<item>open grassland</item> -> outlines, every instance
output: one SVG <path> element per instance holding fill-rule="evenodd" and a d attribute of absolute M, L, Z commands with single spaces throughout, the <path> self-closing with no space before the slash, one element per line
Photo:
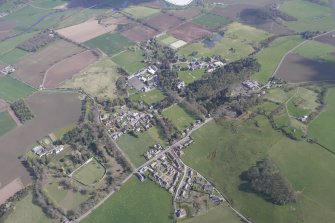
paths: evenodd
<path fill-rule="evenodd" d="M 125 49 L 131 45 L 132 45 L 132 42 L 128 40 L 128 39 L 117 33 L 107 33 L 100 36 L 90 40 L 84 43 L 86 45 L 92 48 L 98 48 L 110 56 L 114 54 L 118 53 Z"/>
<path fill-rule="evenodd" d="M 2 56 L 6 54 L 15 49 L 17 45 L 26 40 L 30 38 L 36 34 L 38 33 L 36 32 L 31 32 L 33 33 L 28 33 L 17 36 L 5 41 L 0 41 L 0 55 Z"/>
<path fill-rule="evenodd" d="M 124 69 L 127 73 L 132 74 L 136 72 L 140 69 L 144 67 L 145 67 L 145 63 L 143 63 L 143 59 L 144 59 L 142 50 L 136 50 L 134 51 L 128 50 L 126 51 L 121 53 L 113 57 L 112 59 L 116 64 Z"/>
<path fill-rule="evenodd" d="M 303 41 L 299 36 L 289 36 L 285 37 L 282 37 L 278 38 L 271 43 L 268 48 L 263 49 L 256 57 L 261 65 L 261 70 L 253 75 L 252 74 L 252 79 L 256 80 L 262 83 L 266 83 L 270 77 L 271 77 L 277 66 L 280 62 L 282 58 L 285 54 L 287 52 Z"/>
<path fill-rule="evenodd" d="M 177 129 L 181 131 L 185 129 L 192 123 L 196 120 L 181 107 L 178 105 L 176 104 L 166 109 L 161 113 L 167 118 L 175 125 Z"/>
<path fill-rule="evenodd" d="M 135 166 L 139 166 L 144 163 L 145 163 L 145 159 L 143 155 L 144 153 L 150 149 L 150 147 L 154 145 L 160 143 L 163 147 L 165 144 L 160 135 L 160 130 L 156 127 L 152 127 L 146 131 L 138 134 L 138 137 L 133 136 L 128 134 L 121 136 L 117 143 L 123 151 L 127 154 L 131 161 Z"/>
<path fill-rule="evenodd" d="M 161 10 L 146 7 L 142 6 L 131 6 L 126 8 L 122 11 L 128 14 L 137 19 L 140 19 L 147 18 L 154 15 L 159 13 L 160 11 Z"/>
<path fill-rule="evenodd" d="M 180 79 L 181 80 L 188 84 L 200 79 L 205 73 L 205 69 L 200 69 L 191 71 L 190 70 L 184 71 L 178 71 L 178 75 Z"/>
<path fill-rule="evenodd" d="M 146 104 L 151 105 L 155 103 L 159 102 L 165 99 L 165 95 L 158 89 L 154 89 L 147 92 L 137 92 L 131 95 L 130 96 L 130 100 L 133 102 L 137 102 L 141 100 L 145 102 Z"/>
<path fill-rule="evenodd" d="M 96 159 L 92 159 L 91 161 L 86 164 L 85 164 L 78 169 L 74 174 L 73 172 L 73 178 L 77 180 L 85 185 L 91 185 L 98 182 L 100 180 L 101 180 L 104 175 L 106 170 L 105 169 Z"/>
<path fill-rule="evenodd" d="M 56 221 L 54 220 L 49 219 L 42 211 L 40 207 L 35 205 L 32 200 L 33 199 L 31 193 L 24 198 L 22 200 L 15 204 L 15 208 L 13 212 L 11 212 L 7 218 L 3 221 L 5 223 L 21 223 L 25 222 L 44 223 L 56 223 Z M 0 222 L 3 222 L 1 218 Z"/>
<path fill-rule="evenodd" d="M 97 97 L 101 99 L 104 98 L 108 98 L 112 99 L 117 96 L 115 84 L 120 75 L 116 72 L 116 64 L 109 58 L 105 58 L 95 63 L 83 70 L 78 74 L 74 76 L 71 80 L 66 81 L 62 87 L 67 88 L 82 88 L 86 92 L 91 95 Z"/>
<path fill-rule="evenodd" d="M 202 215 L 181 222 L 188 223 L 205 223 L 203 222 L 210 223 L 216 223 L 220 222 L 225 223 L 223 222 L 232 223 L 242 223 L 242 221 L 235 213 L 235 212 L 225 204 L 224 204 L 210 210 L 206 213 Z"/>
<path fill-rule="evenodd" d="M 32 93 L 36 90 L 31 87 L 17 80 L 16 80 L 9 76 L 3 76 L 5 77 L 0 77 L 0 98 L 1 98 L 9 102 L 13 102 L 21 98 L 27 97 L 28 96 L 32 94 Z"/>
<path fill-rule="evenodd" d="M 191 54 L 194 52 L 197 52 L 197 57 L 217 55 L 221 55 L 221 56 L 229 61 L 233 61 L 245 57 L 255 51 L 254 50 L 253 46 L 258 44 L 261 40 L 266 39 L 269 35 L 268 33 L 258 29 L 235 22 L 223 29 L 225 32 L 223 39 L 215 43 L 215 46 L 211 48 L 206 47 L 202 42 L 199 42 L 188 45 L 180 49 L 179 54 L 192 58 Z"/>
<path fill-rule="evenodd" d="M 16 125 L 7 111 L 3 112 L 0 112 L 0 136 L 5 134 L 7 132 L 13 129 Z"/>
<path fill-rule="evenodd" d="M 270 154 L 271 158 L 275 161 L 280 170 L 292 184 L 294 189 L 300 192 L 297 203 L 280 208 L 287 210 L 281 213 L 277 216 L 278 222 L 302 222 L 306 223 L 323 222 L 332 222 L 335 217 L 335 194 L 330 191 L 333 191 L 335 180 L 335 172 L 333 171 L 335 167 L 335 156 L 317 145 L 304 142 L 293 141 L 287 138 L 284 138 L 271 148 Z M 291 216 L 291 219 L 284 219 Z"/>
<path fill-rule="evenodd" d="M 308 130 L 308 134 L 310 138 L 318 140 L 317 141 L 317 142 L 331 150 L 335 151 L 335 139 L 334 134 L 335 128 L 334 124 L 335 122 L 335 118 L 334 114 L 335 110 L 335 88 L 330 88 L 328 91 L 326 99 L 326 105 L 324 109 L 317 118 L 310 123 Z"/>
<path fill-rule="evenodd" d="M 222 26 L 226 25 L 230 23 L 230 21 L 229 19 L 222 16 L 220 16 L 208 13 L 208 14 L 203 15 L 194 19 L 193 20 L 194 23 L 204 26 L 211 29 L 215 29 Z"/>
<path fill-rule="evenodd" d="M 295 94 L 290 100 L 287 105 L 289 114 L 297 118 L 301 117 L 305 115 L 309 115 L 310 112 L 315 111 L 315 109 L 320 105 L 316 102 L 317 98 L 317 94 L 313 91 L 305 88 L 299 87 L 298 87 Z"/>
<path fill-rule="evenodd" d="M 324 6 L 314 3 L 310 1 L 298 0 L 293 0 L 287 1 L 282 5 L 281 4 L 280 10 L 285 12 L 297 18 L 297 21 L 285 22 L 285 25 L 294 30 L 299 32 L 306 31 L 322 31 L 331 30 L 335 29 L 335 21 L 333 15 L 332 9 L 328 6 Z"/>
<path fill-rule="evenodd" d="M 19 61 L 24 57 L 29 54 L 28 52 L 17 48 L 16 48 L 0 56 L 0 60 L 5 63 L 8 64 L 15 64 Z"/>
<path fill-rule="evenodd" d="M 173 215 L 172 202 L 172 198 L 170 194 L 150 180 L 146 180 L 145 182 L 141 182 L 133 176 L 126 184 L 121 187 L 121 189 L 112 196 L 101 206 L 97 209 L 85 219 L 81 223 L 95 223 L 118 222 L 154 223 L 173 223 L 172 213 Z"/>
<path fill-rule="evenodd" d="M 306 58 L 320 60 L 327 60 L 335 62 L 335 46 L 334 46 L 327 44 L 326 44 L 313 40 L 307 42 L 301 46 L 297 48 L 294 52 Z"/>

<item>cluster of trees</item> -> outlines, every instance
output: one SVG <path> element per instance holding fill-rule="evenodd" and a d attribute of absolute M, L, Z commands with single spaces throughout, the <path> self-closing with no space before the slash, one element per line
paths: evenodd
<path fill-rule="evenodd" d="M 300 35 L 303 37 L 301 38 L 307 39 L 311 39 L 321 33 L 319 32 L 321 31 L 304 31 L 306 32 L 302 32 Z"/>
<path fill-rule="evenodd" d="M 30 52 L 34 52 L 41 48 L 45 46 L 56 39 L 55 36 L 52 31 L 48 30 L 45 30 L 37 34 L 31 38 L 23 42 L 17 46 L 17 48 Z"/>
<path fill-rule="evenodd" d="M 13 110 L 15 114 L 21 122 L 22 123 L 24 123 L 29 120 L 33 118 L 34 118 L 34 116 L 29 108 L 25 103 L 23 99 L 21 99 L 15 102 L 10 105 L 11 109 Z"/>
<path fill-rule="evenodd" d="M 261 196 L 268 201 L 272 202 L 273 204 L 282 205 L 292 202 L 296 202 L 297 196 L 289 182 L 285 179 L 277 169 L 271 159 L 267 158 L 267 159 L 257 162 L 257 164 L 241 174 L 241 180 L 245 181 L 240 185 L 240 189 L 246 191 L 254 192 Z"/>
<path fill-rule="evenodd" d="M 175 139 L 179 139 L 180 138 L 180 134 L 172 122 L 168 119 L 164 117 L 156 116 L 155 117 L 156 124 L 162 131 L 162 136 L 163 136 L 165 140 L 169 141 L 169 143 L 172 143 Z"/>

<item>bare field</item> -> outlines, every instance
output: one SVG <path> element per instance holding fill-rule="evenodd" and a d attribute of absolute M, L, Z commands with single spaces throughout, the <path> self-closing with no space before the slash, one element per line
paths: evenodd
<path fill-rule="evenodd" d="M 300 56 L 296 54 L 289 54 L 284 61 L 278 70 L 277 76 L 284 80 L 288 82 L 294 83 L 305 82 L 330 81 L 335 80 L 335 64 L 334 62 L 314 60 L 305 58 Z"/>
<path fill-rule="evenodd" d="M 156 16 L 154 16 L 147 20 L 148 25 L 162 32 L 178 25 L 182 22 L 182 20 L 175 16 L 163 13 Z"/>
<path fill-rule="evenodd" d="M 330 44 L 335 46 L 335 32 L 332 32 L 328 34 L 317 38 L 314 40 L 316 40 L 323 43 Z"/>
<path fill-rule="evenodd" d="M 168 14 L 171 14 L 182 19 L 187 19 L 185 20 L 191 19 L 199 15 L 200 15 L 200 11 L 196 8 L 191 8 L 189 7 L 185 9 L 175 10 L 170 10 L 169 9 Z"/>
<path fill-rule="evenodd" d="M 10 34 L 10 30 L 16 27 L 17 23 L 16 21 L 4 21 L 0 20 L 0 40 L 2 40 L 9 36 Z"/>
<path fill-rule="evenodd" d="M 199 25 L 189 22 L 181 25 L 169 32 L 169 34 L 177 38 L 178 39 L 184 40 L 186 42 L 192 42 L 196 40 L 200 39 L 211 34 L 211 33 L 209 30 L 205 29 Z"/>
<path fill-rule="evenodd" d="M 0 204 L 3 204 L 6 200 L 12 196 L 18 191 L 24 188 L 24 186 L 20 178 L 17 178 L 2 188 L 0 190 Z M 1 188 L 1 184 L 0 186 Z"/>
<path fill-rule="evenodd" d="M 43 87 L 48 88 L 54 88 L 56 87 L 65 81 L 72 78 L 72 76 L 76 74 L 91 64 L 95 62 L 99 59 L 99 55 L 96 51 L 88 50 L 73 56 L 69 58 L 65 59 L 51 67 L 46 73 L 45 76 L 45 80 L 43 84 Z"/>
<path fill-rule="evenodd" d="M 34 87 L 37 88 L 42 84 L 45 73 L 50 67 L 64 59 L 72 56 L 81 52 L 85 50 L 73 44 L 63 40 L 60 40 L 44 48 L 37 52 L 26 57 L 18 63 L 16 64 L 17 70 L 13 75 L 13 76 Z"/>
<path fill-rule="evenodd" d="M 72 93 L 59 93 L 37 92 L 27 99 L 26 102 L 31 109 L 35 116 L 35 118 L 16 128 L 0 138 L 0 179 L 1 183 L 0 188 L 1 189 L 14 180 L 20 178 L 24 186 L 30 183 L 31 179 L 28 173 L 21 163 L 19 157 L 24 154 L 26 150 L 32 148 L 36 141 L 37 140 L 54 131 L 68 125 L 77 123 L 79 117 L 81 113 L 81 102 L 78 98 L 78 94 Z"/>
<path fill-rule="evenodd" d="M 0 99 L 0 112 L 7 110 L 7 108 L 10 106 L 6 103 L 8 102 L 3 101 L 5 100 Z"/>
<path fill-rule="evenodd" d="M 120 33 L 124 36 L 130 40 L 134 41 L 135 42 L 141 42 L 149 39 L 159 34 L 160 33 L 148 27 L 141 25 L 139 25 Z"/>

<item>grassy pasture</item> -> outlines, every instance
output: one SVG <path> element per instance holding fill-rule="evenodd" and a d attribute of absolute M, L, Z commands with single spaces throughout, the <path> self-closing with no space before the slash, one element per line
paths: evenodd
<path fill-rule="evenodd" d="M 256 55 L 256 57 L 261 65 L 261 70 L 253 75 L 252 74 L 252 79 L 256 80 L 262 83 L 266 83 L 268 80 L 272 75 L 280 61 L 287 51 L 291 50 L 293 48 L 301 42 L 304 41 L 298 36 L 289 36 L 285 37 L 282 37 L 278 38 L 271 43 L 268 48 L 263 49 L 260 53 Z"/>
<path fill-rule="evenodd" d="M 38 33 L 36 32 L 31 32 L 33 33 L 28 33 L 20 35 L 21 36 L 14 37 L 8 40 L 0 42 L 0 54 L 1 56 L 6 54 L 15 49 L 17 45 L 26 40 L 30 38 L 36 34 Z"/>
<path fill-rule="evenodd" d="M 131 6 L 126 8 L 122 11 L 128 14 L 137 19 L 141 19 L 150 17 L 159 13 L 160 11 L 160 10 L 147 7 L 141 6 Z"/>
<path fill-rule="evenodd" d="M 101 206 L 81 222 L 86 223 L 124 222 L 149 223 L 172 223 L 173 221 L 171 216 L 173 212 L 172 205 L 172 197 L 168 192 L 158 186 L 153 182 L 149 180 L 141 182 L 133 176 L 126 184 L 121 187 L 121 189 L 112 196 Z"/>
<path fill-rule="evenodd" d="M 3 76 L 5 77 L 0 77 L 0 98 L 1 98 L 9 102 L 13 102 L 21 98 L 26 97 L 32 94 L 32 93 L 36 90 L 31 87 L 15 79 L 14 79 L 9 76 Z"/>
<path fill-rule="evenodd" d="M 178 75 L 180 79 L 181 80 L 188 84 L 200 79 L 204 74 L 205 73 L 205 69 L 197 69 L 199 70 L 188 71 L 190 70 L 184 71 L 178 71 Z"/>
<path fill-rule="evenodd" d="M 176 127 L 177 129 L 181 131 L 185 129 L 192 123 L 196 120 L 181 107 L 178 105 L 174 105 L 164 110 L 162 113 L 165 117 L 172 121 L 172 122 Z"/>
<path fill-rule="evenodd" d="M 314 111 L 319 104 L 316 102 L 317 98 L 317 94 L 314 92 L 305 88 L 299 87 L 298 87 L 296 92 L 295 94 L 288 103 L 287 105 L 289 114 L 294 117 L 298 118 L 305 115 L 309 115 L 310 112 Z"/>
<path fill-rule="evenodd" d="M 325 60 L 334 61 L 335 63 L 335 57 L 334 53 L 335 51 L 335 47 L 331 45 L 322 43 L 317 41 L 312 40 L 307 42 L 295 50 L 294 52 L 300 55 L 301 56 L 311 59 L 315 59 L 319 60 L 321 59 Z"/>
<path fill-rule="evenodd" d="M 53 8 L 57 6 L 62 5 L 68 2 L 65 0 L 38 0 L 36 1 L 35 1 L 33 5 L 37 7 L 46 8 Z"/>
<path fill-rule="evenodd" d="M 96 159 L 92 159 L 91 161 L 86 164 L 85 164 L 78 169 L 78 170 L 73 173 L 73 178 L 86 185 L 91 185 L 98 182 L 104 175 L 106 170 L 105 169 Z"/>
<path fill-rule="evenodd" d="M 29 54 L 28 52 L 17 48 L 16 48 L 0 56 L 0 60 L 7 64 L 15 64 L 19 61 L 24 57 Z"/>
<path fill-rule="evenodd" d="M 130 46 L 132 43 L 131 41 L 121 35 L 117 33 L 107 33 L 102 35 L 88 41 L 84 43 L 86 45 L 92 48 L 98 48 L 110 56 L 114 54 L 118 53 Z"/>
<path fill-rule="evenodd" d="M 4 111 L 6 112 L 0 112 L 0 136 L 5 134 L 7 132 L 16 127 L 16 125 L 14 121 L 12 119 L 8 113 L 8 112 Z"/>
<path fill-rule="evenodd" d="M 332 9 L 328 6 L 324 6 L 307 1 L 301 0 L 292 0 L 290 1 L 286 1 L 282 6 L 281 4 L 280 10 L 285 12 L 297 18 L 297 21 L 285 22 L 285 25 L 294 30 L 299 32 L 306 31 L 322 31 L 331 30 L 335 28 L 335 21 L 333 15 Z"/>
<path fill-rule="evenodd" d="M 161 139 L 159 129 L 156 127 L 152 127 L 146 131 L 139 134 L 138 133 L 138 137 L 134 137 L 134 136 L 128 134 L 121 136 L 117 143 L 123 151 L 127 154 L 131 161 L 135 166 L 139 166 L 144 163 L 145 163 L 145 159 L 143 155 L 146 151 L 148 151 L 150 147 L 158 143 L 159 143 L 164 146 L 165 142 Z"/>
<path fill-rule="evenodd" d="M 133 102 L 136 102 L 140 100 L 144 101 L 146 104 L 151 105 L 153 104 L 161 101 L 164 100 L 165 96 L 160 90 L 156 89 L 146 92 L 137 92 L 135 93 L 130 96 L 130 100 Z"/>
<path fill-rule="evenodd" d="M 168 45 L 173 43 L 179 40 L 174 37 L 170 35 L 166 34 L 161 36 L 158 38 L 158 41 L 163 44 Z"/>
<path fill-rule="evenodd" d="M 329 149 L 333 150 L 335 153 L 335 139 L 333 134 L 335 130 L 334 127 L 335 119 L 334 115 L 335 109 L 335 88 L 330 88 L 328 91 L 326 99 L 326 105 L 324 109 L 316 119 L 311 122 L 308 128 L 308 134 L 310 138 L 315 139 L 322 145 L 323 145 Z"/>
<path fill-rule="evenodd" d="M 212 14 L 208 13 L 194 19 L 193 18 L 193 23 L 195 23 L 208 28 L 215 29 L 219 27 L 224 25 L 228 25 L 230 22 L 230 20 L 229 19 L 225 17 Z"/>
<path fill-rule="evenodd" d="M 142 50 L 138 50 L 134 51 L 127 50 L 127 51 L 121 53 L 113 57 L 112 59 L 117 65 L 121 67 L 127 71 L 127 73 L 132 74 L 144 67 L 145 67 L 145 63 L 142 62 L 144 58 L 143 56 L 143 52 Z"/>
<path fill-rule="evenodd" d="M 279 103 L 283 103 L 290 99 L 294 94 L 296 92 L 292 89 L 285 90 L 284 88 L 273 88 L 268 91 L 268 94 L 265 95 L 265 98 L 270 100 L 271 101 Z"/>

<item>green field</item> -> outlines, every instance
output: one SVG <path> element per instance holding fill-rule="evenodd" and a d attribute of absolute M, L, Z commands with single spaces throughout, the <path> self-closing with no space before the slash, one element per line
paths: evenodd
<path fill-rule="evenodd" d="M 62 138 L 64 134 L 73 129 L 76 125 L 72 124 L 67 126 L 66 126 L 62 128 L 58 129 L 54 132 L 54 135 L 59 139 L 61 139 Z"/>
<path fill-rule="evenodd" d="M 132 43 L 131 41 L 121 35 L 117 33 L 107 33 L 102 35 L 88 41 L 84 43 L 86 45 L 92 48 L 98 48 L 110 56 L 114 54 L 118 53 L 130 46 Z"/>
<path fill-rule="evenodd" d="M 196 57 L 209 56 L 216 55 L 220 55 L 229 61 L 232 61 L 240 59 L 254 52 L 253 46 L 258 44 L 261 40 L 266 39 L 270 34 L 266 32 L 249 26 L 235 22 L 230 24 L 225 28 L 221 30 L 225 32 L 223 39 L 216 43 L 213 48 L 206 48 L 202 42 L 193 43 L 181 48 L 178 53 L 189 58 L 193 58 L 192 53 L 197 51 Z"/>
<path fill-rule="evenodd" d="M 32 200 L 32 195 L 30 194 L 23 198 L 22 200 L 15 204 L 15 208 L 13 212 L 11 212 L 4 222 L 5 223 L 22 223 L 26 222 L 43 223 L 55 223 L 58 221 L 49 219 L 42 211 L 40 207 L 35 205 Z M 0 219 L 0 222 L 2 222 L 2 219 Z"/>
<path fill-rule="evenodd" d="M 32 93 L 36 90 L 31 87 L 19 81 L 14 79 L 9 76 L 3 76 L 5 77 L 0 77 L 0 98 L 1 98 L 9 102 L 13 102 L 21 98 L 26 97 L 32 94 Z"/>
<path fill-rule="evenodd" d="M 19 61 L 24 57 L 29 54 L 28 52 L 17 48 L 16 48 L 12 50 L 11 51 L 0 56 L 0 60 L 7 64 L 15 64 Z"/>
<path fill-rule="evenodd" d="M 165 117 L 172 121 L 172 122 L 176 127 L 178 130 L 182 131 L 188 127 L 189 127 L 191 123 L 194 123 L 195 119 L 189 114 L 181 107 L 178 105 L 174 105 L 164 110 L 162 113 Z"/>
<path fill-rule="evenodd" d="M 112 59 L 116 64 L 124 69 L 125 69 L 128 74 L 132 74 L 136 72 L 140 69 L 146 66 L 146 65 L 143 61 L 144 59 L 142 50 L 130 51 L 132 50 L 128 50 L 126 51 L 121 53 L 113 57 Z"/>
<path fill-rule="evenodd" d="M 315 139 L 322 145 L 323 145 L 329 149 L 333 150 L 335 153 L 335 138 L 333 132 L 334 134 L 335 128 L 334 124 L 335 122 L 335 118 L 334 114 L 335 110 L 335 88 L 330 88 L 327 95 L 326 100 L 326 105 L 324 109 L 317 118 L 310 123 L 308 130 L 308 134 L 310 138 Z"/>
<path fill-rule="evenodd" d="M 290 0 L 292 1 L 287 1 L 282 5 L 280 6 L 280 10 L 285 12 L 297 18 L 298 21 L 285 22 L 285 25 L 294 30 L 299 32 L 306 31 L 322 31 L 331 30 L 335 29 L 335 21 L 333 15 L 332 9 L 328 6 L 324 6 L 307 1 L 303 0 Z"/>
<path fill-rule="evenodd" d="M 312 40 L 307 42 L 301 46 L 297 48 L 294 52 L 302 56 L 307 58 L 312 59 L 321 60 L 319 59 L 335 62 L 335 57 L 334 53 L 335 51 L 335 47 L 331 45 L 322 43 L 317 41 Z"/>
<path fill-rule="evenodd" d="M 133 176 L 128 182 L 121 187 L 121 189 L 112 196 L 101 206 L 81 222 L 84 223 L 104 223 L 108 222 L 123 223 L 162 223 L 173 223 L 172 213 L 173 215 L 172 202 L 172 198 L 169 193 L 148 179 L 144 182 L 141 182 Z"/>
<path fill-rule="evenodd" d="M 16 125 L 15 123 L 12 119 L 7 111 L 3 112 L 0 112 L 0 136 L 5 134 L 6 133 L 16 127 Z"/>
<path fill-rule="evenodd" d="M 205 223 L 203 222 L 210 223 L 220 223 L 218 222 L 226 223 L 224 222 L 231 223 L 242 223 L 241 219 L 234 213 L 232 209 L 227 206 L 228 205 L 223 204 L 210 210 L 206 213 L 202 215 L 189 219 L 185 221 L 181 221 L 184 223 Z"/>
<path fill-rule="evenodd" d="M 130 6 L 122 11 L 128 14 L 137 19 L 140 19 L 147 18 L 154 15 L 158 14 L 160 11 L 161 10 L 146 7 L 142 6 Z"/>
<path fill-rule="evenodd" d="M 137 92 L 133 94 L 129 97 L 132 102 L 137 102 L 141 100 L 145 102 L 146 104 L 151 105 L 155 103 L 159 102 L 165 99 L 165 95 L 159 89 L 155 89 L 147 92 Z"/>
<path fill-rule="evenodd" d="M 14 37 L 8 40 L 0 42 L 0 54 L 1 56 L 15 49 L 17 45 L 26 40 L 30 38 L 36 34 L 38 33 L 36 32 L 32 32 L 34 33 L 28 33 L 20 35 L 16 37 Z"/>
<path fill-rule="evenodd" d="M 277 66 L 280 62 L 283 56 L 290 50 L 296 46 L 301 42 L 304 41 L 299 37 L 301 36 L 289 36 L 285 37 L 282 37 L 278 38 L 271 43 L 268 48 L 263 49 L 256 57 L 261 65 L 261 70 L 253 75 L 252 74 L 252 79 L 256 80 L 262 83 L 266 83 L 270 77 L 271 77 Z"/>
<path fill-rule="evenodd" d="M 53 8 L 57 6 L 62 5 L 68 2 L 65 0 L 37 0 L 36 2 L 35 0 L 33 5 L 37 7 L 46 8 Z"/>
<path fill-rule="evenodd" d="M 222 26 L 227 25 L 231 22 L 230 21 L 228 18 L 221 16 L 210 14 L 209 13 L 204 15 L 203 15 L 194 19 L 193 18 L 193 23 L 198 24 L 205 27 L 213 29 L 215 29 Z"/>
<path fill-rule="evenodd" d="M 146 151 L 148 151 L 150 147 L 158 143 L 160 143 L 163 147 L 166 143 L 161 139 L 160 135 L 159 130 L 157 127 L 153 127 L 142 133 L 138 134 L 138 138 L 128 134 L 121 136 L 117 142 L 117 143 L 120 147 L 127 155 L 133 164 L 138 167 L 146 161 L 143 155 Z"/>
<path fill-rule="evenodd" d="M 85 164 L 78 169 L 78 170 L 73 173 L 73 178 L 82 183 L 85 185 L 90 185 L 94 184 L 98 182 L 102 179 L 106 171 L 106 170 L 96 159 L 92 159 L 91 161 L 86 164 Z"/>
<path fill-rule="evenodd" d="M 294 96 L 288 101 L 287 106 L 289 114 L 297 118 L 307 115 L 308 115 L 318 107 L 320 105 L 316 102 L 317 98 L 317 94 L 314 92 L 310 90 L 300 87 L 298 87 L 296 92 Z"/>
<path fill-rule="evenodd" d="M 159 37 L 158 36 L 158 41 L 163 44 L 168 45 L 173 43 L 179 40 L 174 37 L 170 35 L 166 34 L 164 35 L 163 35 Z"/>
<path fill-rule="evenodd" d="M 191 71 L 190 70 L 184 71 L 178 71 L 178 75 L 180 79 L 181 80 L 188 84 L 200 79 L 204 74 L 205 73 L 205 69 L 200 69 Z"/>

